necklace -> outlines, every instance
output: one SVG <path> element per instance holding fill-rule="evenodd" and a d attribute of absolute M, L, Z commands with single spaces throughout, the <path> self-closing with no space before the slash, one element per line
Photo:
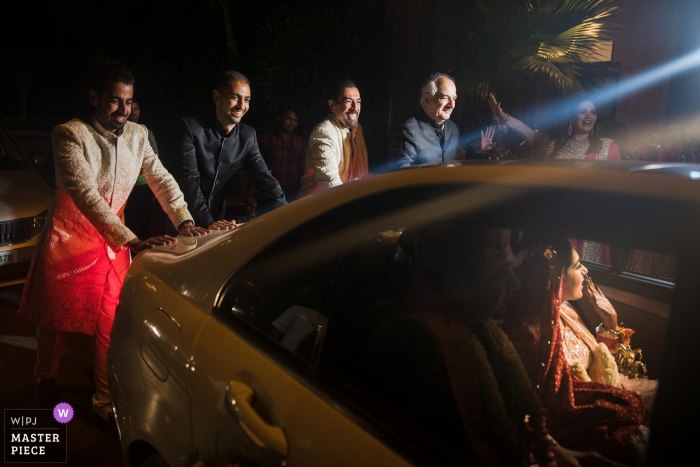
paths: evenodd
<path fill-rule="evenodd" d="M 588 138 L 581 140 L 576 140 L 572 138 L 565 143 L 559 151 L 555 158 L 560 159 L 585 159 L 587 154 L 588 149 L 590 144 Z"/>

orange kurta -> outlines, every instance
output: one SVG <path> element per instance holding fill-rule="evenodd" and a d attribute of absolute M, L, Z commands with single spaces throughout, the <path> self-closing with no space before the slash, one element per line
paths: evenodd
<path fill-rule="evenodd" d="M 28 278 L 24 288 L 19 312 L 35 323 L 56 331 L 95 334 L 96 319 L 109 267 L 113 266 L 122 282 L 130 262 L 129 251 L 123 246 L 136 237 L 123 223 L 122 213 L 128 197 L 139 175 L 144 177 L 175 225 L 191 218 L 182 194 L 173 178 L 162 165 L 148 142 L 148 130 L 144 126 L 128 122 L 119 136 L 104 129 L 94 119 L 88 124 L 76 118 L 55 128 L 52 134 L 53 150 L 56 167 L 57 189 L 43 229 L 38 240 Z"/>

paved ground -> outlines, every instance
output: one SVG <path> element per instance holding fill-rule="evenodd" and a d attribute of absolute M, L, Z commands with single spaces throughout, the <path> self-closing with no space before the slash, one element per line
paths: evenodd
<path fill-rule="evenodd" d="M 56 377 L 60 401 L 70 403 L 75 411 L 75 417 L 68 425 L 68 466 L 85 467 L 99 466 L 110 467 L 123 466 L 118 439 L 107 433 L 94 428 L 89 423 L 91 408 L 91 397 L 94 390 L 92 362 L 92 344 L 90 336 L 75 333 L 69 341 Z M 36 357 L 36 345 L 34 325 L 16 315 L 18 308 L 22 285 L 0 288 L 0 409 L 29 408 L 35 409 L 40 407 L 34 396 L 33 367 Z M 17 466 L 37 466 L 43 464 L 5 464 Z M 50 467 L 61 464 L 45 464 Z M 4 429 L 0 422 L 0 433 Z"/>

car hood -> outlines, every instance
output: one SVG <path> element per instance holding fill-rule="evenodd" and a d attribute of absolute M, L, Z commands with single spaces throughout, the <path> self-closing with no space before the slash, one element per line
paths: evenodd
<path fill-rule="evenodd" d="M 48 209 L 53 193 L 46 183 L 34 169 L 25 170 L 0 170 L 0 222 L 13 219 L 33 217 Z"/>

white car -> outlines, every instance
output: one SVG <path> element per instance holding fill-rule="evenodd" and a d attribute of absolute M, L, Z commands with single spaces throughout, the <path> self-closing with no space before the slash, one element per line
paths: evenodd
<path fill-rule="evenodd" d="M 39 233 L 44 223 L 53 192 L 34 167 L 34 163 L 25 156 L 5 129 L 0 126 L 0 287 L 24 282 L 27 274 Z"/>
<path fill-rule="evenodd" d="M 587 162 L 582 164 L 519 164 L 418 168 L 369 177 L 291 203 L 229 232 L 192 240 L 182 240 L 174 247 L 139 253 L 129 270 L 114 323 L 109 353 L 110 387 L 126 465 L 211 465 L 223 461 L 245 465 L 341 466 L 476 465 L 466 434 L 447 421 L 440 423 L 426 407 L 448 393 L 418 392 L 417 385 L 387 391 L 395 368 L 382 367 L 382 355 L 374 354 L 381 331 L 408 302 L 420 264 L 411 250 L 411 232 L 440 223 L 463 222 L 501 227 L 516 232 L 549 231 L 607 246 L 610 259 L 591 256 L 586 264 L 589 274 L 613 302 L 624 325 L 637 330 L 632 342 L 643 350 L 651 379 L 660 379 L 650 450 L 650 461 L 669 465 L 694 452 L 700 368 L 694 345 L 700 326 L 700 242 L 700 181 L 694 180 L 698 166 L 654 166 Z M 641 269 L 640 254 L 669 267 Z M 402 365 L 409 369 L 421 356 L 408 352 Z M 466 247 L 458 242 L 448 245 L 457 255 Z"/>

